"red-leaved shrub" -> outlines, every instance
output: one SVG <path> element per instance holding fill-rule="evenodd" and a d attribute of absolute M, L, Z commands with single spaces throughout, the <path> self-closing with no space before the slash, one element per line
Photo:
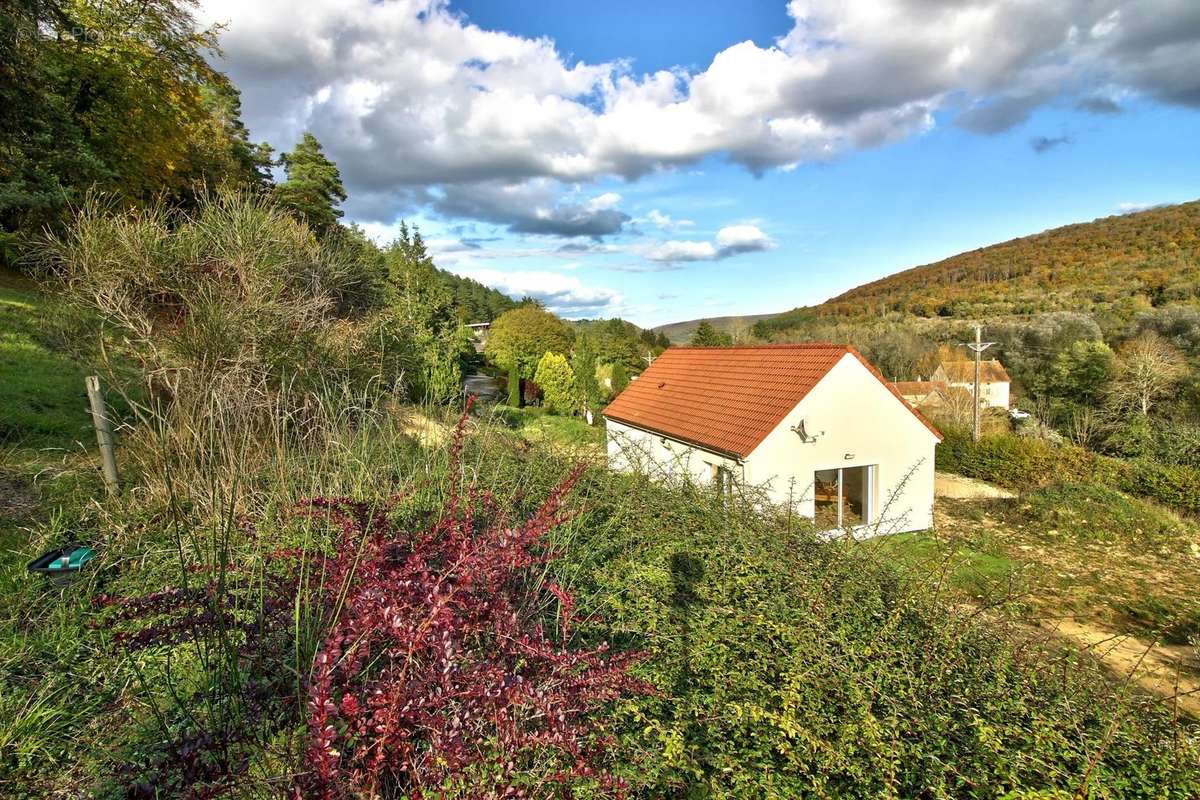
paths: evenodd
<path fill-rule="evenodd" d="M 321 552 L 278 552 L 267 558 L 266 581 L 239 581 L 228 576 L 201 589 L 175 590 L 142 598 L 103 601 L 114 608 L 121 639 L 132 648 L 167 647 L 217 636 L 233 642 L 241 676 L 237 691 L 273 686 L 273 702 L 254 702 L 274 714 L 262 741 L 302 721 L 307 730 L 306 751 L 291 792 L 295 798 L 401 797 L 512 797 L 568 795 L 576 784 L 588 784 L 593 795 L 620 795 L 625 787 L 604 768 L 611 742 L 600 713 L 608 703 L 626 694 L 654 691 L 628 673 L 639 655 L 568 647 L 574 600 L 563 588 L 538 580 L 551 554 L 544 539 L 565 517 L 562 502 L 581 474 L 577 468 L 528 519 L 514 519 L 490 492 L 457 485 L 465 413 L 455 434 L 448 502 L 432 524 L 413 532 L 396 523 L 396 500 L 375 506 L 345 498 L 316 498 L 299 503 L 298 514 L 337 525 L 331 549 Z M 149 769 L 158 787 L 180 783 L 194 797 L 213 797 L 234 786 L 229 774 L 245 767 L 244 748 L 229 745 L 257 726 L 246 725 L 214 735 L 189 729 L 184 747 L 178 737 Z M 307 683 L 306 707 L 279 677 L 291 643 L 280 643 L 297 628 L 287 609 L 305 607 L 326 626 Z M 543 623 L 556 597 L 559 623 L 551 636 Z M 257 604 L 221 599 L 259 591 Z M 229 609 L 257 608 L 251 615 Z"/>

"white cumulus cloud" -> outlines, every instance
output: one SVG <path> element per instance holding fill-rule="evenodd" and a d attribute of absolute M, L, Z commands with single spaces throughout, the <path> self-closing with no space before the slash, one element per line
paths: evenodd
<path fill-rule="evenodd" d="M 441 0 L 202 0 L 201 17 L 207 23 L 226 23 L 219 63 L 243 90 L 245 115 L 254 134 L 286 148 L 306 129 L 315 133 L 341 168 L 350 192 L 352 216 L 389 222 L 403 209 L 433 204 L 445 213 L 499 221 L 519 232 L 596 237 L 618 232 L 624 221 L 610 197 L 535 202 L 528 196 L 611 175 L 629 179 L 717 154 L 756 172 L 822 159 L 916 135 L 932 127 L 939 110 L 967 129 L 991 134 L 1019 124 L 1039 106 L 1065 96 L 1100 110 L 1095 94 L 1141 94 L 1163 102 L 1200 108 L 1200 2 L 1180 0 L 1060 0 L 1056 2 L 888 0 L 793 0 L 787 6 L 795 26 L 769 47 L 745 41 L 718 52 L 704 68 L 635 73 L 626 61 L 587 63 L 566 58 L 550 40 L 481 29 Z M 513 186 L 506 214 L 485 203 L 454 202 L 456 194 L 497 191 Z"/>
<path fill-rule="evenodd" d="M 672 240 L 661 243 L 648 249 L 645 254 L 647 259 L 653 262 L 674 264 L 684 262 L 721 260 L 739 254 L 764 251 L 775 247 L 775 241 L 754 224 L 736 224 L 721 228 L 716 234 L 715 243 L 706 241 Z"/>
<path fill-rule="evenodd" d="M 521 271 L 504 271 L 486 268 L 472 269 L 456 269 L 456 273 L 470 278 L 518 299 L 525 296 L 532 297 L 540 301 L 550 310 L 564 316 L 594 316 L 610 313 L 623 301 L 620 293 L 605 287 L 586 286 L 579 278 L 559 272 L 537 270 Z"/>

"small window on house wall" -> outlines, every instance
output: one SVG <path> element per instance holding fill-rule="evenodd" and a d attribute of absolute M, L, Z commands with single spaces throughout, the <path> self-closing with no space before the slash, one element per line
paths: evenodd
<path fill-rule="evenodd" d="M 712 484 L 722 496 L 731 496 L 733 491 L 733 473 L 728 467 L 718 464 L 709 463 L 710 473 L 710 479 Z"/>

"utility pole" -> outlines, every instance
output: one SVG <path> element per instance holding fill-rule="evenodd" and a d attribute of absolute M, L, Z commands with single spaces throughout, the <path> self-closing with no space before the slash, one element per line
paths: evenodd
<path fill-rule="evenodd" d="M 973 441 L 979 442 L 980 436 L 980 424 L 981 420 L 980 401 L 980 387 L 981 355 L 983 351 L 997 343 L 995 342 L 981 342 L 981 325 L 977 323 L 974 326 L 975 339 L 973 343 L 965 343 L 963 344 L 974 352 L 973 427 Z"/>

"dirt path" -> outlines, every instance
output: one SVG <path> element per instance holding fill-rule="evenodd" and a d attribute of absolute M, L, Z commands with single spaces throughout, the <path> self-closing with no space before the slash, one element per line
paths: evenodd
<path fill-rule="evenodd" d="M 935 496 L 953 499 L 1004 499 L 1016 497 L 1015 493 L 986 482 L 949 473 L 935 472 Z"/>
<path fill-rule="evenodd" d="M 1088 651 L 1121 678 L 1132 674 L 1134 683 L 1145 691 L 1160 697 L 1170 707 L 1177 706 L 1178 710 L 1200 718 L 1200 678 L 1196 677 L 1200 665 L 1195 649 L 1187 646 L 1157 644 L 1071 618 L 1055 621 L 1045 621 L 1040 624 L 1042 628 L 1068 640 L 1082 651 Z"/>

